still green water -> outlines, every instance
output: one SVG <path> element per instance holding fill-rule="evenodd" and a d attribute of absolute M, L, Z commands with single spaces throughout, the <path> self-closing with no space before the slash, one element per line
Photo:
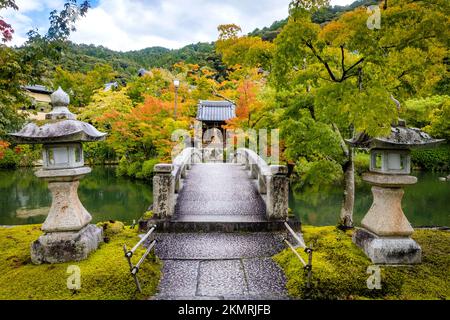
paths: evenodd
<path fill-rule="evenodd" d="M 405 188 L 405 194 L 402 201 L 402 207 L 405 214 L 412 225 L 416 227 L 423 226 L 450 226 L 450 182 L 442 182 L 438 180 L 439 176 L 443 176 L 443 174 L 428 172 L 413 172 L 412 175 L 418 176 L 418 183 Z M 317 225 L 333 225 L 337 223 L 339 217 L 340 207 L 342 200 L 342 190 L 338 187 L 332 187 L 321 192 L 312 192 L 300 194 L 295 194 L 291 193 L 290 198 L 289 205 L 304 224 Z M 369 209 L 373 201 L 371 190 L 371 186 L 363 182 L 357 184 L 355 195 L 354 220 L 355 224 L 359 225 L 362 219 Z"/>
<path fill-rule="evenodd" d="M 91 173 L 81 179 L 78 191 L 79 197 L 85 208 L 91 213 L 94 223 L 109 220 L 119 220 L 128 223 L 142 216 L 152 202 L 152 191 L 150 185 L 137 181 L 116 177 L 114 167 L 94 167 Z M 45 219 L 51 204 L 51 195 L 48 190 L 46 183 L 34 176 L 33 169 L 21 169 L 15 170 L 0 170 L 0 225 L 13 225 L 42 223 Z"/>
<path fill-rule="evenodd" d="M 141 216 L 152 202 L 152 194 L 151 185 L 144 183 L 116 177 L 114 167 L 94 167 L 92 173 L 80 181 L 79 196 L 83 204 L 93 217 L 93 222 L 109 220 L 119 220 L 129 223 Z M 46 183 L 35 177 L 32 169 L 0 170 L 0 225 L 12 225 L 41 223 L 45 220 L 51 201 L 51 196 L 47 188 Z M 407 187 L 403 201 L 403 209 L 410 222 L 415 226 L 429 226 L 433 225 L 450 226 L 450 182 L 442 182 L 438 181 L 439 174 L 424 172 L 416 173 L 420 181 L 415 185 Z M 290 206 L 304 224 L 321 225 L 332 225 L 337 223 L 342 196 L 342 191 L 338 186 L 317 192 L 311 192 L 298 195 L 290 194 Z M 369 184 L 362 183 L 357 185 L 354 220 L 358 224 L 373 202 Z"/>

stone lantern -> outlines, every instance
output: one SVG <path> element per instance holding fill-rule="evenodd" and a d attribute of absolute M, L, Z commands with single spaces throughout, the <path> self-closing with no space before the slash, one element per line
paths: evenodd
<path fill-rule="evenodd" d="M 48 181 L 48 187 L 52 194 L 52 204 L 47 217 L 42 226 L 43 235 L 31 244 L 31 256 L 33 263 L 38 264 L 45 262 L 52 263 L 85 260 L 89 253 L 97 249 L 99 244 L 102 240 L 102 229 L 90 223 L 92 217 L 79 200 L 77 191 L 80 179 L 91 172 L 90 168 L 84 165 L 82 142 L 105 140 L 106 134 L 98 131 L 90 124 L 75 120 L 75 116 L 68 110 L 69 96 L 60 88 L 51 95 L 52 111 L 46 115 L 47 123 L 39 127 L 35 124 L 29 123 L 20 131 L 11 135 L 17 143 L 26 144 L 43 144 L 43 168 L 35 173 L 37 177 Z"/>
<path fill-rule="evenodd" d="M 410 149 L 433 146 L 445 141 L 432 138 L 424 132 L 416 128 L 407 128 L 403 120 L 399 120 L 399 124 L 391 127 L 391 134 L 387 137 L 371 138 L 364 134 L 360 134 L 353 139 L 346 142 L 355 147 L 370 148 L 370 172 L 363 174 L 363 180 L 372 185 L 373 204 L 361 222 L 362 228 L 357 229 L 353 236 L 353 241 L 362 248 L 368 257 L 376 264 L 412 264 L 421 262 L 421 248 L 411 237 L 413 230 L 402 209 L 401 202 L 404 193 L 403 187 L 417 183 L 417 178 L 410 175 L 411 169 Z"/>

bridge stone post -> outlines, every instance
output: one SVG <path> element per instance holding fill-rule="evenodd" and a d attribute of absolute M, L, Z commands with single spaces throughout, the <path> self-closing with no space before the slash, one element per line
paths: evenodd
<path fill-rule="evenodd" d="M 157 164 L 154 168 L 153 189 L 153 197 L 154 201 L 153 206 L 153 212 L 156 217 L 162 219 L 169 219 L 173 216 L 175 204 L 175 179 L 172 173 L 173 168 L 174 168 L 172 164 Z"/>
<path fill-rule="evenodd" d="M 288 214 L 288 208 L 289 186 L 287 175 L 287 167 L 280 165 L 270 165 L 270 175 L 267 176 L 267 193 L 266 206 L 267 218 L 270 220 L 283 220 L 287 218 Z"/>

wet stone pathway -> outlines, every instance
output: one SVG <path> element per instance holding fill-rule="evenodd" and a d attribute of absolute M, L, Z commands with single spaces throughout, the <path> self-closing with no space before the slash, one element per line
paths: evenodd
<path fill-rule="evenodd" d="M 157 233 L 156 237 L 157 243 L 155 249 L 156 255 L 164 262 L 158 293 L 153 299 L 287 299 L 284 274 L 271 257 L 285 248 L 282 241 L 285 233 L 275 232 L 235 232 L 229 233 L 211 232 L 189 233 Z M 265 221 L 265 204 L 244 166 L 235 164 L 223 164 L 195 164 L 189 171 L 178 196 L 173 220 L 182 223 L 200 222 L 205 223 L 259 223 Z"/>
<path fill-rule="evenodd" d="M 283 273 L 276 263 L 272 260 L 271 256 L 284 249 L 282 243 L 283 234 L 279 233 L 206 233 L 202 234 L 186 233 L 176 234 L 158 234 L 157 239 L 156 253 L 163 261 L 164 265 L 156 299 L 286 299 L 285 278 Z"/>

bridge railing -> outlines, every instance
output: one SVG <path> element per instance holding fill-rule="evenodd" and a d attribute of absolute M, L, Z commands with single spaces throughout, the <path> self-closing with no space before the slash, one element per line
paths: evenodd
<path fill-rule="evenodd" d="M 258 190 L 266 204 L 266 212 L 268 220 L 285 220 L 288 215 L 288 207 L 289 185 L 287 175 L 287 167 L 282 165 L 268 165 L 266 161 L 255 152 L 249 149 L 241 148 L 236 151 L 236 158 L 237 163 L 244 164 L 246 168 L 250 171 L 251 178 L 256 179 Z"/>
<path fill-rule="evenodd" d="M 171 218 L 173 216 L 176 200 L 176 196 L 182 188 L 182 179 L 184 179 L 187 171 L 193 163 L 198 163 L 202 161 L 202 155 L 200 149 L 189 147 L 191 148 L 186 148 L 173 160 L 172 164 L 162 163 L 155 165 L 154 169 L 153 186 L 153 210 L 154 216 L 163 219 Z"/>

